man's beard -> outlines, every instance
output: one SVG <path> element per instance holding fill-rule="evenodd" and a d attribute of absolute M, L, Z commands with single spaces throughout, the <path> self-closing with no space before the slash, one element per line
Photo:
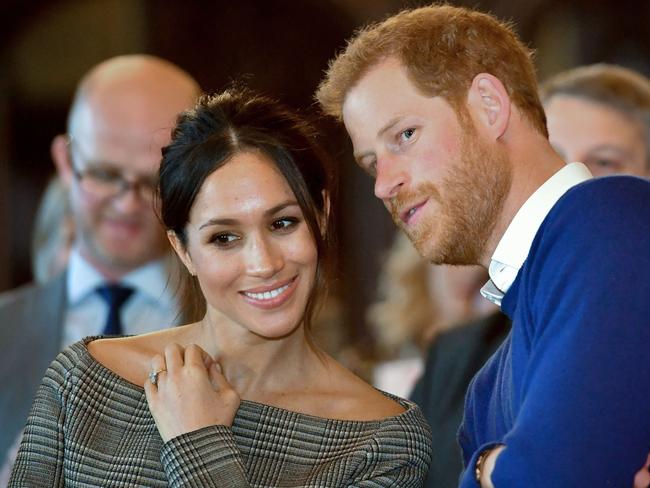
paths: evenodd
<path fill-rule="evenodd" d="M 484 147 L 478 140 L 474 131 L 466 129 L 461 142 L 462 149 L 459 160 L 449 169 L 441 184 L 426 183 L 419 186 L 415 191 L 399 196 L 391 206 L 391 213 L 394 220 L 406 233 L 422 256 L 434 264 L 468 265 L 481 264 L 489 241 L 510 189 L 512 178 L 511 164 L 505 155 Z M 428 197 L 430 202 L 423 210 L 430 213 L 411 227 L 406 227 L 396 209 L 403 209 L 406 202 L 421 201 Z"/>

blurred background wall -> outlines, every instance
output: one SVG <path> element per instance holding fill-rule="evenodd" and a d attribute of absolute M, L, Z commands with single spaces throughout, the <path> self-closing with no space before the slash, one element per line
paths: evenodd
<path fill-rule="evenodd" d="M 44 185 L 54 171 L 48 149 L 53 135 L 64 132 L 67 109 L 77 81 L 95 63 L 118 54 L 145 52 L 165 57 L 192 73 L 206 91 L 217 91 L 233 79 L 245 79 L 251 86 L 273 95 L 308 113 L 316 109 L 311 98 L 328 61 L 357 27 L 406 7 L 418 6 L 429 2 L 387 0 L 221 0 L 201 1 L 149 0 L 4 0 L 0 5 L 0 202 L 0 292 L 31 280 L 29 252 L 33 217 Z M 474 0 L 448 2 L 475 7 L 513 21 L 523 39 L 537 51 L 537 66 L 541 78 L 575 65 L 605 61 L 623 64 L 650 75 L 650 2 L 646 0 Z M 372 197 L 372 182 L 351 164 L 349 143 L 340 129 L 329 123 L 323 129 L 341 172 L 341 207 L 339 213 L 341 261 L 338 294 L 341 299 L 347 342 L 366 344 L 365 309 L 374 296 L 378 266 L 395 230 L 381 204 Z"/>

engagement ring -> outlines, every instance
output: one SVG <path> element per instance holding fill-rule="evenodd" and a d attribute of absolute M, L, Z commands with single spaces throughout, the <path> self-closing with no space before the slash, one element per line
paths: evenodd
<path fill-rule="evenodd" d="M 157 385 L 158 377 L 159 374 L 166 371 L 166 369 L 161 369 L 157 371 L 153 371 L 149 374 L 149 378 L 151 382 L 153 385 Z"/>

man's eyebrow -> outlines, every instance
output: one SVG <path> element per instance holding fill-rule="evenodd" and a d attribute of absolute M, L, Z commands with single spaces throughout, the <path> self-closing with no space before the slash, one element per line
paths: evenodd
<path fill-rule="evenodd" d="M 230 226 L 239 224 L 239 219 L 230 218 L 226 217 L 227 218 L 214 218 L 210 219 L 204 223 L 199 227 L 199 230 L 209 226 L 219 225 Z M 288 200 L 273 207 L 265 211 L 264 214 L 266 217 L 271 216 L 284 209 L 291 206 L 297 206 L 300 204 L 295 200 Z"/>
<path fill-rule="evenodd" d="M 377 133 L 377 137 L 380 138 L 384 135 L 384 133 L 391 129 L 401 121 L 403 117 L 402 115 L 398 115 L 389 120 L 388 123 L 383 126 Z M 354 157 L 358 164 L 361 165 L 361 160 L 368 156 L 375 156 L 374 152 L 370 151 L 366 151 L 368 152 L 355 153 Z"/>
<path fill-rule="evenodd" d="M 378 137 L 382 137 L 386 131 L 387 131 L 394 127 L 399 122 L 400 122 L 403 117 L 399 115 L 389 120 L 387 124 L 386 124 L 378 131 L 377 136 Z"/>

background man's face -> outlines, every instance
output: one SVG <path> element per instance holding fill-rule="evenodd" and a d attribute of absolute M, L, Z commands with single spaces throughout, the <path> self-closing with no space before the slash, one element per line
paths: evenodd
<path fill-rule="evenodd" d="M 581 98 L 567 95 L 554 95 L 545 105 L 550 142 L 566 162 L 580 161 L 584 163 L 595 176 L 622 173 L 648 177 L 647 153 L 642 130 L 639 124 L 613 108 Z"/>
<path fill-rule="evenodd" d="M 397 61 L 389 60 L 374 67 L 349 91 L 343 106 L 343 119 L 353 144 L 357 163 L 375 178 L 375 195 L 383 201 L 396 223 L 409 237 L 422 255 L 435 264 L 478 264 L 510 187 L 511 173 L 508 161 L 502 155 L 480 141 L 469 121 L 461 122 L 449 103 L 439 97 L 431 97 L 420 93 L 409 79 L 404 68 Z"/>
<path fill-rule="evenodd" d="M 73 179 L 71 186 L 71 203 L 77 229 L 79 250 L 89 259 L 104 266 L 128 271 L 162 255 L 166 247 L 166 238 L 154 210 L 152 201 L 144 195 L 145 190 L 131 188 L 114 197 L 103 197 L 85 191 L 77 180 Z M 77 171 L 84 171 L 91 167 L 118 173 L 129 182 L 155 179 L 161 158 L 161 143 L 168 141 L 165 135 L 152 133 L 135 127 L 123 126 L 97 116 L 91 125 L 84 126 L 84 130 L 75 135 L 70 148 L 71 161 Z"/>
<path fill-rule="evenodd" d="M 56 137 L 53 146 L 53 156 L 62 179 L 70 189 L 70 198 L 76 233 L 75 245 L 90 264 L 104 275 L 118 277 L 162 256 L 168 248 L 167 240 L 154 207 L 153 193 L 157 185 L 157 176 L 162 155 L 160 149 L 169 143 L 177 115 L 194 103 L 198 88 L 189 77 L 162 62 L 149 59 L 117 59 L 99 66 L 85 78 L 73 105 L 69 122 L 69 144 L 66 150 L 62 150 L 62 137 Z"/>

